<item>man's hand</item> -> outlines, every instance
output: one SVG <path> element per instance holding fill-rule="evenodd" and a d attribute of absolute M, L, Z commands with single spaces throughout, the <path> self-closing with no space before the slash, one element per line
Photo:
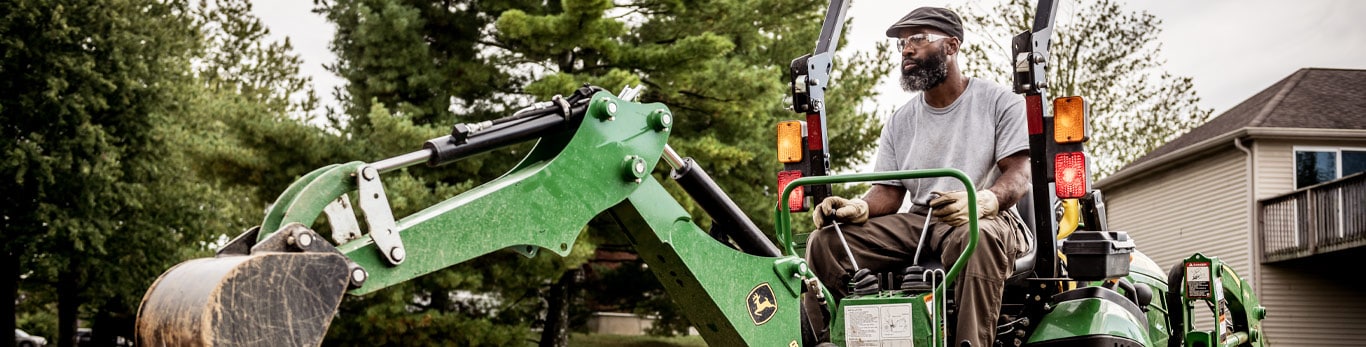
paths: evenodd
<path fill-rule="evenodd" d="M 825 199 L 813 209 L 812 214 L 813 221 L 818 228 L 827 223 L 827 217 L 833 217 L 833 220 L 845 223 L 862 223 L 867 221 L 869 216 L 868 204 L 864 200 L 858 199 L 846 199 L 835 196 L 830 196 Z"/>
<path fill-rule="evenodd" d="M 955 227 L 964 225 L 969 223 L 967 191 L 955 191 L 946 193 L 934 192 L 938 197 L 930 201 L 930 205 L 934 208 L 933 215 L 940 218 L 940 221 Z M 979 219 L 991 219 L 997 215 L 999 207 L 996 195 L 991 190 L 982 190 L 977 192 L 978 214 Z"/>

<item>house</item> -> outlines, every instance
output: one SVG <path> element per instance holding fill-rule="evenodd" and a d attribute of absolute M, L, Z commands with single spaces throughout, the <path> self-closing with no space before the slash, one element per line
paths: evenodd
<path fill-rule="evenodd" d="M 1184 135 L 1164 145 L 1095 184 L 1104 194 L 1110 229 L 1129 232 L 1143 251 L 1166 268 L 1197 252 L 1224 260 L 1251 284 L 1267 309 L 1264 332 L 1276 346 L 1360 345 L 1366 337 L 1366 291 L 1357 277 L 1364 273 L 1357 265 L 1366 264 L 1366 172 L 1366 94 L 1366 70 L 1307 68 L 1298 71 Z"/>

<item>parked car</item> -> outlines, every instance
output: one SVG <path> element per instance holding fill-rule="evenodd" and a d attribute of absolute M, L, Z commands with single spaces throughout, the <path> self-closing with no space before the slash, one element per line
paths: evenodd
<path fill-rule="evenodd" d="M 92 332 L 90 328 L 78 328 L 76 334 L 76 346 L 87 346 L 91 344 L 92 340 Z"/>
<path fill-rule="evenodd" d="M 78 328 L 76 334 L 76 346 L 89 346 L 93 345 L 93 331 L 89 328 Z M 118 347 L 129 347 L 133 345 L 131 339 L 121 336 L 112 337 L 112 343 L 102 345 L 110 345 Z M 110 339 L 107 336 L 106 339 Z"/>
<path fill-rule="evenodd" d="M 47 345 L 47 341 L 44 337 L 31 335 L 19 329 L 15 329 L 15 344 L 19 347 L 39 347 Z"/>

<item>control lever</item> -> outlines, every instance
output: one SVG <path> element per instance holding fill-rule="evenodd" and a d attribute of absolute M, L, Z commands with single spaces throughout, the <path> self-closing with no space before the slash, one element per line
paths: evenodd
<path fill-rule="evenodd" d="M 860 267 L 850 249 L 844 236 L 842 230 L 839 226 L 839 222 L 834 220 L 832 215 L 832 225 L 838 236 L 851 263 L 856 271 L 852 276 L 850 285 L 853 294 L 864 295 L 875 293 L 880 290 L 877 277 L 868 269 Z"/>
<path fill-rule="evenodd" d="M 900 289 L 916 292 L 928 292 L 933 288 L 929 281 L 926 281 L 925 274 L 925 269 L 919 265 L 920 254 L 925 249 L 926 241 L 930 236 L 930 222 L 933 215 L 934 206 L 926 202 L 927 210 L 921 232 L 915 255 L 913 256 L 912 265 L 904 270 L 904 274 Z M 936 198 L 931 195 L 930 200 Z"/>

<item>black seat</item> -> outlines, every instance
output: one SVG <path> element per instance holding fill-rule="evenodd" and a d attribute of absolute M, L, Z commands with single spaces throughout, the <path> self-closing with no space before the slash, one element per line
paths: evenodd
<path fill-rule="evenodd" d="M 1035 265 L 1037 248 L 1036 245 L 1036 225 L 1034 222 L 1034 212 L 1032 188 L 1025 193 L 1021 199 L 1016 205 L 1016 209 L 1023 222 L 1022 228 L 1025 234 L 1025 241 L 1027 249 L 1023 254 L 1015 259 L 1014 266 L 1014 270 L 1006 282 L 1007 286 L 1018 285 L 1023 285 L 1026 279 L 1032 276 Z"/>

